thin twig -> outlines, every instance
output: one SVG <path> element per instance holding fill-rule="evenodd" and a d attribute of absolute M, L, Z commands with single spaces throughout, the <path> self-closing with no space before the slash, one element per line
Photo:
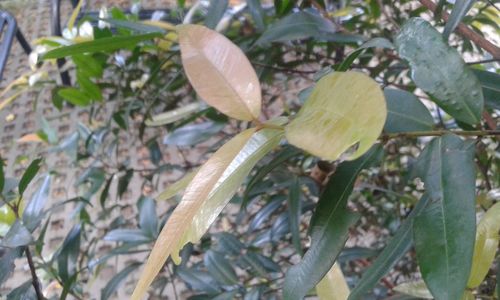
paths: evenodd
<path fill-rule="evenodd" d="M 314 74 L 318 72 L 316 71 L 308 71 L 302 70 L 292 69 L 281 67 L 264 64 L 257 62 L 252 61 L 252 65 L 253 64 L 257 66 L 270 69 L 287 73 L 291 73 L 308 74 Z"/>
<path fill-rule="evenodd" d="M 32 278 L 32 284 L 35 290 L 36 295 L 38 300 L 42 300 L 45 299 L 42 292 L 40 287 L 40 283 L 38 278 L 30 250 L 29 251 L 29 246 L 26 246 L 25 250 L 27 259 L 31 274 Z"/>
<path fill-rule="evenodd" d="M 471 29 L 463 23 L 459 23 L 459 24 L 456 28 L 457 33 L 463 37 L 468 39 L 474 42 L 478 46 L 488 52 L 496 59 L 500 59 L 500 48 L 495 45 Z M 421 4 L 433 12 L 436 10 L 436 4 L 431 0 L 418 0 Z M 440 16 L 444 21 L 448 21 L 449 17 L 449 14 L 443 11 Z"/>
<path fill-rule="evenodd" d="M 465 64 L 471 65 L 482 64 L 496 62 L 500 62 L 500 59 L 496 58 L 498 59 L 489 59 L 477 61 L 472 62 L 468 62 Z"/>

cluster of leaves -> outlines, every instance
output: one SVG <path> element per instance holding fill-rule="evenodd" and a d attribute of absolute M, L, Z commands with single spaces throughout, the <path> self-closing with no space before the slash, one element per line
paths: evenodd
<path fill-rule="evenodd" d="M 451 36 L 460 51 L 448 45 L 448 39 L 461 21 L 475 27 L 490 26 L 499 31 L 491 13 L 496 7 L 488 2 L 456 1 L 442 35 L 428 20 L 425 7 L 415 9 L 412 1 L 374 1 L 329 3 L 325 1 L 277 1 L 269 8 L 254 0 L 248 0 L 244 9 L 228 8 L 228 1 L 212 1 L 202 14 L 193 16 L 194 7 L 186 15 L 187 22 L 202 22 L 206 26 L 186 24 L 177 26 L 161 21 L 142 21 L 113 8 L 109 18 L 99 19 L 110 27 L 93 26 L 93 39 L 49 37 L 37 41 L 51 50 L 42 55 L 44 69 L 52 59 L 68 58 L 76 76 L 75 87 L 57 86 L 56 81 L 39 82 L 34 88 L 52 88 L 54 105 L 61 110 L 66 103 L 90 108 L 89 125 L 79 124 L 77 130 L 59 142 L 48 125 L 36 134 L 54 151 L 64 151 L 83 171 L 75 185 L 81 191 L 75 199 L 62 199 L 58 205 L 77 204 L 74 213 L 75 224 L 50 260 L 45 259 L 43 242 L 52 208 L 44 208 L 53 174 L 46 174 L 24 210 L 23 193 L 40 168 L 41 160 L 34 160 L 18 183 L 1 178 L 5 233 L 2 238 L 1 283 L 12 273 L 14 259 L 25 255 L 32 269 L 44 269 L 50 281 L 61 283 L 61 297 L 85 298 L 86 277 L 95 276 L 111 257 L 151 252 L 147 262 L 136 261 L 117 273 L 102 291 L 101 298 L 109 299 L 129 275 L 143 268 L 132 298 L 141 300 L 147 292 L 162 298 L 166 286 L 181 280 L 201 299 L 255 299 L 279 297 L 296 300 L 315 293 L 322 299 L 364 299 L 390 296 L 447 299 L 498 297 L 489 281 L 499 242 L 500 221 L 497 201 L 499 161 L 496 124 L 498 119 L 500 76 L 485 63 L 473 69 L 465 63 L 460 52 L 477 55 L 481 50 L 466 40 Z M 154 199 L 145 193 L 137 200 L 137 217 L 130 219 L 115 214 L 127 205 L 113 199 L 124 196 L 133 177 L 140 177 L 144 186 L 154 186 L 166 171 L 194 169 Z M 213 138 L 225 143 L 200 167 L 186 160 L 180 166 L 164 160 L 157 134 L 149 137 L 150 128 L 159 126 L 169 130 L 162 143 L 171 147 L 190 147 Z M 280 80 L 301 77 L 306 83 L 296 98 L 284 101 L 284 114 L 263 120 L 279 96 L 260 82 L 277 85 Z M 123 132 L 133 136 L 149 150 L 152 169 L 136 169 L 119 151 Z M 369 243 L 370 249 L 345 244 L 365 231 L 389 232 L 392 238 Z M 36 276 L 10 293 L 10 298 L 40 297 L 40 281 Z M 402 258 L 405 265 L 396 271 L 410 279 L 416 271 L 415 257 L 423 281 L 390 282 L 386 277 Z M 157 212 L 157 202 L 171 199 L 184 190 L 182 199 L 162 215 Z M 221 213 L 232 224 L 227 231 L 206 233 Z M 119 243 L 104 256 L 96 250 L 102 241 Z M 238 214 L 222 212 L 228 202 L 242 207 Z M 175 19 L 183 15 L 183 1 L 179 1 L 180 9 L 168 17 Z M 437 15 L 448 8 L 444 1 L 438 1 Z M 91 206 L 100 206 L 100 214 L 89 213 Z M 222 130 L 237 134 L 228 141 Z M 103 122 L 94 122 L 102 115 L 110 116 Z M 474 17 L 465 16 L 474 5 Z M 482 217 L 476 227 L 476 213 Z M 196 101 L 196 95 L 209 105 Z"/>

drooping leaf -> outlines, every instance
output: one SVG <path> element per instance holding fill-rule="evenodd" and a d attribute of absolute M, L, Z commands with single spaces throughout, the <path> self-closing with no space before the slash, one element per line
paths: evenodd
<path fill-rule="evenodd" d="M 33 160 L 27 168 L 20 180 L 19 183 L 18 187 L 20 196 L 22 196 L 25 190 L 34 177 L 35 177 L 39 170 L 41 166 L 42 161 L 41 157 L 37 159 Z"/>
<path fill-rule="evenodd" d="M 429 111 L 421 101 L 413 94 L 402 90 L 390 89 L 385 89 L 384 93 L 387 104 L 388 113 L 386 122 L 384 127 L 384 131 L 390 133 L 414 131 L 421 131 L 432 130 L 434 123 L 432 116 Z"/>
<path fill-rule="evenodd" d="M 449 134 L 433 140 L 420 155 L 414 171 L 424 182 L 426 190 L 430 198 L 430 202 L 421 214 L 415 218 L 413 225 L 414 238 L 417 257 L 423 278 L 432 294 L 438 299 L 459 299 L 464 292 L 471 269 L 475 235 L 475 183 L 474 144 L 470 142 L 464 142 L 459 137 Z"/>
<path fill-rule="evenodd" d="M 199 169 L 196 169 L 186 174 L 180 179 L 174 183 L 168 186 L 163 192 L 159 194 L 156 198 L 157 201 L 162 201 L 167 200 L 173 197 L 178 194 L 186 188 L 192 180 L 196 174 L 198 170 Z"/>
<path fill-rule="evenodd" d="M 84 106 L 88 105 L 92 102 L 91 101 L 90 97 L 83 92 L 78 89 L 70 87 L 66 88 L 63 88 L 58 90 L 58 95 L 63 98 L 67 101 L 74 105 L 79 106 Z"/>
<path fill-rule="evenodd" d="M 273 42 L 283 42 L 301 39 L 310 38 L 324 39 L 328 36 L 337 33 L 337 28 L 333 23 L 320 15 L 305 11 L 300 11 L 282 18 L 271 25 L 267 29 L 256 42 L 256 45 L 263 46 L 267 45 Z"/>
<path fill-rule="evenodd" d="M 37 191 L 33 194 L 31 199 L 23 213 L 23 222 L 30 232 L 33 232 L 40 223 L 43 216 L 42 212 L 45 205 L 48 199 L 50 190 L 51 180 L 51 175 L 47 174 L 44 179 Z"/>
<path fill-rule="evenodd" d="M 150 33 L 138 35 L 126 36 L 119 36 L 107 37 L 62 47 L 49 51 L 43 55 L 43 59 L 52 59 L 61 58 L 67 56 L 104 51 L 112 51 L 133 46 L 140 42 L 154 39 L 152 38 L 161 37 L 161 33 L 156 32 L 154 33 Z"/>
<path fill-rule="evenodd" d="M 300 221 L 302 209 L 301 200 L 301 186 L 297 177 L 293 181 L 289 189 L 288 202 L 288 209 L 290 226 L 290 230 L 292 234 L 292 241 L 297 253 L 302 254 L 302 250 L 300 236 Z"/>
<path fill-rule="evenodd" d="M 119 178 L 117 186 L 117 194 L 120 199 L 127 190 L 130 182 L 131 181 L 134 174 L 134 171 L 131 169 L 127 169 L 125 172 L 125 174 Z"/>
<path fill-rule="evenodd" d="M 148 197 L 144 197 L 139 200 L 138 206 L 139 208 L 139 225 L 142 231 L 147 235 L 153 238 L 157 237 L 158 231 L 158 218 L 156 214 L 156 204 L 154 199 Z"/>
<path fill-rule="evenodd" d="M 182 25 L 177 26 L 183 66 L 189 80 L 200 97 L 210 105 L 227 115 L 236 119 L 250 121 L 259 117 L 261 109 L 261 92 L 259 80 L 253 68 L 243 52 L 227 38 L 220 34 L 203 26 L 195 25 Z"/>
<path fill-rule="evenodd" d="M 163 143 L 167 145 L 184 146 L 190 146 L 195 145 L 207 140 L 216 134 L 221 132 L 225 125 L 224 123 L 208 121 L 202 123 L 192 124 L 181 127 L 177 129 L 165 136 Z"/>
<path fill-rule="evenodd" d="M 309 152 L 314 155 L 329 160 L 337 160 L 340 155 L 351 147 L 359 143 L 357 150 L 349 155 L 348 159 L 356 159 L 368 150 L 375 142 L 380 134 L 384 125 L 387 113 L 385 99 L 381 89 L 375 81 L 366 75 L 358 72 L 333 72 L 319 80 L 310 96 L 293 121 L 286 126 L 286 137 L 291 144 Z"/>
<path fill-rule="evenodd" d="M 255 230 L 257 229 L 269 219 L 272 213 L 276 211 L 282 204 L 284 200 L 282 197 L 278 197 L 280 198 L 276 198 L 271 201 L 256 213 L 251 222 L 248 229 L 250 232 Z"/>
<path fill-rule="evenodd" d="M 236 273 L 228 260 L 221 254 L 211 250 L 208 250 L 204 255 L 204 263 L 211 275 L 220 283 L 224 285 L 235 285 L 239 283 Z"/>
<path fill-rule="evenodd" d="M 183 198 L 170 217 L 161 232 L 149 257 L 142 275 L 132 295 L 132 299 L 140 299 L 144 294 L 165 261 L 171 255 L 175 262 L 180 262 L 179 251 L 187 242 L 197 242 L 205 232 L 231 198 L 258 160 L 278 145 L 283 135 L 283 131 L 271 128 L 259 130 L 249 129 L 239 134 L 223 146 L 202 166 L 186 189 Z M 283 120 L 276 121 L 282 124 Z"/>
<path fill-rule="evenodd" d="M 122 283 L 130 274 L 138 269 L 142 264 L 137 262 L 134 262 L 126 267 L 118 273 L 111 278 L 111 279 L 101 291 L 101 298 L 102 300 L 106 300 L 110 298 L 118 289 Z"/>
<path fill-rule="evenodd" d="M 495 73 L 481 70 L 473 69 L 474 74 L 476 75 L 482 86 L 483 96 L 484 94 L 485 105 L 491 108 L 500 109 L 500 74 Z"/>
<path fill-rule="evenodd" d="M 27 280 L 29 281 L 25 282 L 14 289 L 10 291 L 6 298 L 8 300 L 28 300 L 37 299 L 36 293 L 33 286 L 32 281 L 33 280 Z"/>
<path fill-rule="evenodd" d="M 81 229 L 81 225 L 77 223 L 70 231 L 66 237 L 61 247 L 58 252 L 58 255 L 54 255 L 57 258 L 58 274 L 63 281 L 65 282 L 69 281 L 70 277 L 74 275 L 77 269 L 77 260 L 79 256 L 80 252 Z"/>
<path fill-rule="evenodd" d="M 316 287 L 317 295 L 320 300 L 346 300 L 349 295 L 349 287 L 345 279 L 341 269 L 337 262 L 336 262 L 321 281 L 320 281 Z"/>
<path fill-rule="evenodd" d="M 413 241 L 412 223 L 415 217 L 419 216 L 428 204 L 429 198 L 427 194 L 424 194 L 406 220 L 401 225 L 395 234 L 387 244 L 383 250 L 369 268 L 364 273 L 354 289 L 350 293 L 349 300 L 362 299 L 365 293 L 374 287 L 382 277 L 386 275 L 399 260 L 407 253 L 411 246 Z"/>
<path fill-rule="evenodd" d="M 110 241 L 130 243 L 146 243 L 152 241 L 152 238 L 143 231 L 138 229 L 114 229 L 107 233 L 104 237 L 104 241 Z"/>
<path fill-rule="evenodd" d="M 184 105 L 176 109 L 159 114 L 151 117 L 151 119 L 147 119 L 144 123 L 148 126 L 161 126 L 169 124 L 175 122 L 184 118 L 194 113 L 199 111 L 200 109 L 204 107 L 204 104 L 200 102 L 196 102 L 190 104 Z"/>
<path fill-rule="evenodd" d="M 215 294 L 221 292 L 220 286 L 218 284 L 210 274 L 204 271 L 187 269 L 183 267 L 180 267 L 177 272 L 180 278 L 184 280 L 192 289 L 203 291 L 210 294 Z"/>
<path fill-rule="evenodd" d="M 310 248 L 305 254 L 300 263 L 290 268 L 286 274 L 284 285 L 284 300 L 302 299 L 308 291 L 316 286 L 332 267 L 347 240 L 349 228 L 357 222 L 359 215 L 350 211 L 347 207 L 347 201 L 353 189 L 355 181 L 360 171 L 368 166 L 381 155 L 381 147 L 374 147 L 365 155 L 354 161 L 341 163 L 330 178 L 325 190 L 321 196 L 310 223 L 311 241 Z"/>
<path fill-rule="evenodd" d="M 217 25 L 223 16 L 227 9 L 229 3 L 228 0 L 210 0 L 210 4 L 208 10 L 204 23 L 205 26 L 211 29 L 215 29 Z"/>
<path fill-rule="evenodd" d="M 421 299 L 434 299 L 433 295 L 431 294 L 426 285 L 424 281 L 421 280 L 419 281 L 403 283 L 395 287 L 394 290 L 398 292 L 416 297 L 420 298 Z M 461 297 L 457 298 L 455 299 L 461 299 L 459 298 Z"/>
<path fill-rule="evenodd" d="M 443 34 L 444 39 L 447 40 L 451 34 L 462 20 L 473 5 L 476 0 L 456 0 L 450 15 L 444 29 Z"/>
<path fill-rule="evenodd" d="M 264 14 L 260 0 L 247 0 L 247 4 L 251 15 L 256 27 L 259 31 L 263 31 L 265 28 L 265 26 L 263 18 Z"/>
<path fill-rule="evenodd" d="M 480 83 L 470 68 L 467 67 L 457 50 L 447 45 L 437 30 L 426 21 L 420 18 L 411 18 L 403 27 L 395 39 L 395 44 L 400 56 L 409 62 L 412 70 L 412 78 L 417 86 L 434 97 L 437 104 L 449 114 L 458 120 L 470 124 L 475 124 L 480 121 L 484 102 Z"/>
<path fill-rule="evenodd" d="M 477 227 L 471 273 L 468 282 L 467 287 L 472 289 L 478 287 L 482 282 L 486 276 L 494 260 L 499 245 L 500 217 L 500 203 L 497 203 L 488 210 L 479 223 Z"/>
<path fill-rule="evenodd" d="M 10 277 L 14 270 L 15 266 L 14 262 L 17 258 L 21 257 L 21 248 L 16 248 L 12 249 L 4 249 L 3 248 L 4 252 L 0 258 L 0 285 L 2 285 L 3 287 L 4 282 Z"/>

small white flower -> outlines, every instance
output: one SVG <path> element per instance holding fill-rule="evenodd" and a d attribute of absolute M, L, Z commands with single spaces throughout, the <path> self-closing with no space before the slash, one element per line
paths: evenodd
<path fill-rule="evenodd" d="M 136 2 L 132 5 L 131 9 L 131 13 L 137 15 L 141 9 L 141 6 L 140 2 Z"/>
<path fill-rule="evenodd" d="M 29 75 L 28 83 L 30 87 L 35 85 L 38 81 L 44 77 L 45 73 L 43 72 L 38 72 L 36 73 L 35 73 L 30 76 Z"/>
<path fill-rule="evenodd" d="M 36 70 L 39 58 L 40 55 L 48 51 L 47 47 L 42 45 L 37 45 L 33 51 L 29 54 L 29 64 L 32 70 Z"/>
<path fill-rule="evenodd" d="M 125 59 L 122 55 L 118 54 L 116 54 L 114 58 L 115 58 L 116 64 L 121 67 L 124 67 L 125 65 Z"/>
<path fill-rule="evenodd" d="M 154 21 L 159 21 L 166 15 L 165 12 L 161 11 L 154 11 L 151 17 L 151 20 Z"/>
<path fill-rule="evenodd" d="M 141 76 L 141 78 L 137 80 L 135 80 L 130 82 L 130 86 L 132 90 L 134 90 L 142 88 L 146 82 L 149 78 L 149 74 L 145 73 Z"/>
<path fill-rule="evenodd" d="M 62 33 L 62 35 L 65 39 L 72 40 L 77 36 L 78 32 L 77 28 L 73 27 L 71 31 L 70 32 L 69 28 L 65 28 Z"/>
<path fill-rule="evenodd" d="M 106 19 L 109 17 L 107 7 L 102 6 L 99 12 L 99 18 L 102 19 Z M 98 28 L 102 29 L 111 27 L 109 26 L 111 25 L 107 22 L 100 20 L 98 22 Z"/>
<path fill-rule="evenodd" d="M 90 22 L 86 21 L 79 27 L 79 36 L 86 38 L 90 38 L 93 39 L 93 28 Z"/>

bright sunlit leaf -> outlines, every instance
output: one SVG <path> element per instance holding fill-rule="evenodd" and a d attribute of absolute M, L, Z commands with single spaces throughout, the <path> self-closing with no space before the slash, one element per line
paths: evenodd
<path fill-rule="evenodd" d="M 467 286 L 470 288 L 475 288 L 480 285 L 486 276 L 495 258 L 496 251 L 498 250 L 500 225 L 500 203 L 497 203 L 489 209 L 478 224 L 476 232 L 476 239 L 473 257 L 472 267 Z"/>
<path fill-rule="evenodd" d="M 243 52 L 227 38 L 220 34 L 203 26 L 186 24 L 177 26 L 183 66 L 189 80 L 199 96 L 209 104 L 225 114 L 236 119 L 250 121 L 258 118 L 261 110 L 261 90 L 258 78 L 253 68 Z"/>
<path fill-rule="evenodd" d="M 154 246 L 141 277 L 132 296 L 132 299 L 141 299 L 169 256 L 176 262 L 180 262 L 179 252 L 187 242 L 197 242 L 206 231 L 235 193 L 245 178 L 254 166 L 261 158 L 278 145 L 283 136 L 283 130 L 270 128 L 258 130 L 253 128 L 243 131 L 222 147 L 201 167 L 187 187 L 182 199 L 168 220 Z M 279 125 L 283 124 L 283 120 L 279 120 Z"/>
<path fill-rule="evenodd" d="M 317 294 L 320 300 L 347 300 L 350 291 L 341 269 L 337 263 L 335 263 L 328 273 L 325 276 L 318 284 L 316 287 Z"/>
<path fill-rule="evenodd" d="M 358 144 L 357 150 L 346 158 L 351 160 L 360 156 L 368 150 L 378 138 L 384 125 L 387 113 L 384 95 L 378 84 L 368 76 L 358 72 L 334 72 L 322 78 L 314 88 L 311 94 L 295 118 L 286 128 L 286 137 L 290 143 L 319 157 L 330 160 L 336 160 L 348 149 Z"/>

